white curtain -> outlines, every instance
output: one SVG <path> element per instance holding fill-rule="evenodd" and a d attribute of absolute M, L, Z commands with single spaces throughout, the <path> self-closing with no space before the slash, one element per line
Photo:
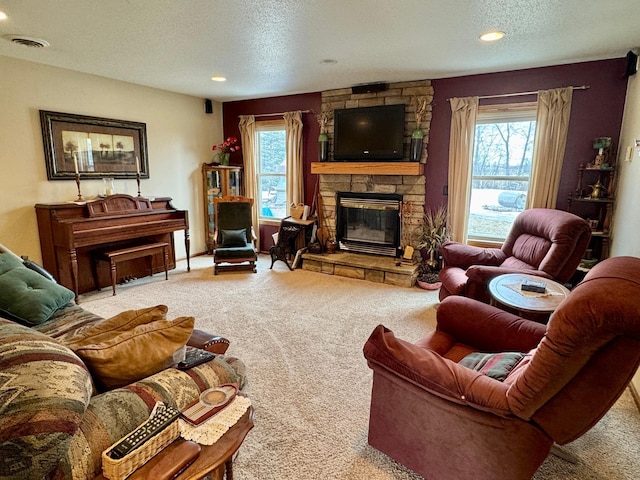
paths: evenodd
<path fill-rule="evenodd" d="M 286 185 L 286 196 L 288 200 L 287 211 L 289 214 L 289 208 L 291 203 L 297 204 L 304 202 L 303 158 L 303 145 L 302 138 L 303 129 L 302 114 L 300 110 L 293 112 L 286 112 L 284 115 L 286 134 L 286 176 L 287 180 Z"/>
<path fill-rule="evenodd" d="M 534 144 L 533 163 L 531 177 L 531 183 L 526 208 L 555 208 L 566 143 L 571 108 L 573 87 L 568 87 L 538 92 L 538 105 L 536 119 L 536 130 Z"/>
<path fill-rule="evenodd" d="M 245 195 L 246 196 L 254 199 L 252 211 L 252 223 L 257 236 L 256 247 L 260 251 L 259 218 L 258 210 L 259 206 L 259 189 L 257 183 L 255 157 L 256 130 L 255 117 L 252 115 L 240 115 L 239 128 L 241 136 L 243 158 Z"/>
<path fill-rule="evenodd" d="M 450 104 L 452 112 L 450 134 L 448 182 L 448 210 L 451 239 L 458 242 L 466 242 L 467 234 L 467 214 L 469 209 L 470 193 L 469 182 L 471 171 L 475 137 L 475 130 L 478 107 L 478 96 L 462 98 L 450 98 Z"/>

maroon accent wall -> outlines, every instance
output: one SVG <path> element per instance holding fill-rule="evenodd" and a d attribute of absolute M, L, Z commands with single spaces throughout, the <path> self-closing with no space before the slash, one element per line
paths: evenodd
<path fill-rule="evenodd" d="M 620 132 L 627 86 L 627 80 L 623 75 L 626 63 L 624 58 L 488 74 L 433 80 L 434 96 L 432 119 L 427 149 L 428 157 L 425 168 L 426 184 L 426 207 L 434 207 L 447 203 L 447 197 L 443 193 L 443 188 L 447 183 L 451 110 L 447 98 L 454 97 L 479 96 L 542 90 L 570 86 L 589 85 L 590 89 L 574 91 L 566 149 L 556 208 L 566 210 L 568 195 L 575 189 L 577 182 L 577 168 L 580 163 L 588 163 L 594 159 L 596 152 L 592 147 L 592 139 L 602 136 L 611 136 L 617 147 Z M 481 100 L 480 105 L 507 103 L 518 101 L 535 101 L 535 95 Z"/>
<path fill-rule="evenodd" d="M 314 190 L 316 185 L 316 175 L 311 175 L 311 161 L 317 161 L 319 128 L 315 115 L 321 111 L 321 92 L 302 94 L 229 102 L 223 103 L 223 129 L 225 138 L 231 136 L 241 139 L 238 125 L 239 121 L 239 115 L 257 115 L 302 110 L 310 110 L 302 115 L 303 125 L 303 147 L 305 190 L 305 204 L 311 205 L 313 201 Z M 272 244 L 271 235 L 277 231 L 278 227 L 260 226 L 260 233 L 261 250 L 267 250 Z M 232 152 L 230 161 L 232 165 L 243 165 L 242 152 Z M 270 116 L 268 117 L 261 117 L 255 120 L 272 120 L 282 117 Z"/>
<path fill-rule="evenodd" d="M 531 91 L 569 86 L 590 85 L 588 90 L 576 90 L 573 95 L 571 116 L 566 149 L 557 204 L 557 208 L 566 209 L 568 195 L 576 188 L 578 164 L 592 161 L 596 153 L 592 146 L 592 139 L 602 136 L 611 136 L 617 147 L 621 127 L 627 84 L 624 74 L 626 63 L 625 58 L 607 60 L 478 75 L 432 80 L 434 91 L 432 117 L 427 148 L 428 156 L 425 167 L 426 185 L 426 208 L 446 204 L 447 198 L 443 193 L 443 188 L 447 183 L 450 118 L 450 108 L 447 99 L 451 97 L 478 96 Z M 223 103 L 223 124 L 225 137 L 232 136 L 239 137 L 238 116 L 244 114 L 260 114 L 298 110 L 312 110 L 303 116 L 305 195 L 305 203 L 311 204 L 317 176 L 310 173 L 310 162 L 317 160 L 317 139 L 320 131 L 314 114 L 321 111 L 321 92 Z M 482 100 L 480 104 L 494 104 L 536 100 L 534 95 L 529 96 Z M 260 231 L 262 248 L 267 250 L 271 243 L 270 235 L 276 231 L 276 227 L 262 227 Z M 233 152 L 231 158 L 231 164 L 242 165 L 241 152 Z"/>

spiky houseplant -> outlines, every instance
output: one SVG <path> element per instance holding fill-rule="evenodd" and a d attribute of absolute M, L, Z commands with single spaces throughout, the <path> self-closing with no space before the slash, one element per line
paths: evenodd
<path fill-rule="evenodd" d="M 445 206 L 439 206 L 441 207 L 428 209 L 423 216 L 423 222 L 421 236 L 417 248 L 423 250 L 426 254 L 426 258 L 421 269 L 420 275 L 427 283 L 434 283 L 433 279 L 437 278 L 438 263 L 435 257 L 441 246 L 445 241 L 449 239 L 449 234 L 447 226 L 447 211 Z"/>

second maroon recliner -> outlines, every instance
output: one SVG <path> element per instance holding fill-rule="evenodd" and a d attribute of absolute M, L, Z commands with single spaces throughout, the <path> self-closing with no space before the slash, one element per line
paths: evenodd
<path fill-rule="evenodd" d="M 439 295 L 440 301 L 450 295 L 461 295 L 488 303 L 489 299 L 488 286 L 491 279 L 501 274 L 520 273 L 536 275 L 564 283 L 571 278 L 584 254 L 591 238 L 591 229 L 584 219 L 565 211 L 553 209 L 533 208 L 524 211 L 517 216 L 511 229 L 501 248 L 484 248 L 453 242 L 445 243 L 442 247 L 443 267 L 439 274 L 442 284 Z"/>
<path fill-rule="evenodd" d="M 581 436 L 600 420 L 627 387 L 640 363 L 640 261 L 634 257 L 614 257 L 598 263 L 560 305 L 546 325 L 526 320 L 491 306 L 467 298 L 452 296 L 441 303 L 437 311 L 437 329 L 414 343 L 403 340 L 380 324 L 364 346 L 364 354 L 373 373 L 373 381 L 368 440 L 370 445 L 430 480 L 529 480 L 547 456 L 554 442 L 563 445 Z"/>

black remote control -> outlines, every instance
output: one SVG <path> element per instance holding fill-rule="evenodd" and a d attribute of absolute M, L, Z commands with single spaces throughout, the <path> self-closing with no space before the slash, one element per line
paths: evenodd
<path fill-rule="evenodd" d="M 216 355 L 212 353 L 205 350 L 194 347 L 186 346 L 185 359 L 177 364 L 178 368 L 182 370 L 188 369 L 206 362 L 216 357 Z"/>
<path fill-rule="evenodd" d="M 180 411 L 173 407 L 164 403 L 159 403 L 155 409 L 154 414 L 142 425 L 132 432 L 118 443 L 108 454 L 111 459 L 120 459 L 124 457 L 132 451 L 139 447 L 152 437 L 159 433 L 167 427 L 180 416 Z"/>

